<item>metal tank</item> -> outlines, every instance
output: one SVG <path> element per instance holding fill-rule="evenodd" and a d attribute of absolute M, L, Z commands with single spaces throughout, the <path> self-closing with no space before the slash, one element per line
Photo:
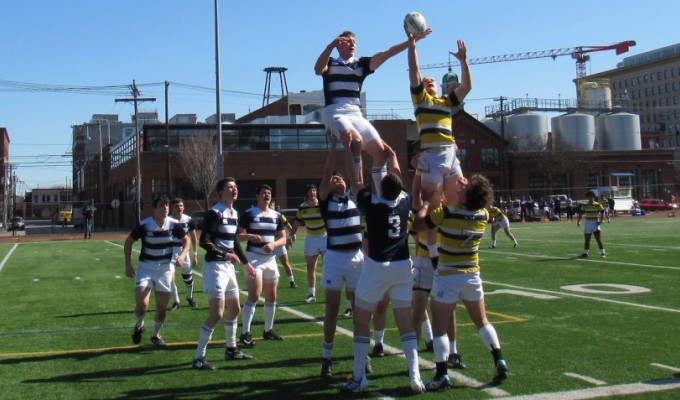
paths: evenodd
<path fill-rule="evenodd" d="M 596 129 L 595 128 L 595 119 L 592 115 L 575 112 L 555 117 L 551 119 L 551 123 L 554 140 L 553 146 L 560 146 L 562 149 L 558 147 L 554 150 L 580 150 L 588 151 L 593 150 L 594 146 Z"/>
<path fill-rule="evenodd" d="M 501 124 L 500 119 L 497 119 L 485 117 L 479 121 L 488 128 L 490 129 L 498 135 L 500 135 L 501 129 Z"/>
<path fill-rule="evenodd" d="M 509 144 L 509 149 L 517 151 L 544 151 L 547 143 L 548 131 L 548 121 L 547 116 L 540 114 L 529 112 L 509 116 L 506 118 L 505 137 Z"/>
<path fill-rule="evenodd" d="M 620 112 L 603 116 L 600 120 L 602 132 L 603 146 L 599 149 L 606 150 L 641 150 L 641 143 L 640 120 L 638 115 L 625 112 Z"/>
<path fill-rule="evenodd" d="M 612 100 L 610 84 L 609 80 L 605 78 L 599 79 L 580 80 L 578 89 L 579 99 L 578 103 L 580 108 L 587 109 L 605 109 L 610 110 L 612 106 Z"/>

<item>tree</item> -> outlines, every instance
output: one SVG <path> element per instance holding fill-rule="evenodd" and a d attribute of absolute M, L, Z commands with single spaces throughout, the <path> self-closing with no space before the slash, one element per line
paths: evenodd
<path fill-rule="evenodd" d="M 216 184 L 217 158 L 214 141 L 215 136 L 211 134 L 196 134 L 180 140 L 179 153 L 180 162 L 185 173 L 189 181 L 195 189 L 200 190 L 205 196 L 204 201 L 205 209 L 210 208 L 210 195 Z"/>

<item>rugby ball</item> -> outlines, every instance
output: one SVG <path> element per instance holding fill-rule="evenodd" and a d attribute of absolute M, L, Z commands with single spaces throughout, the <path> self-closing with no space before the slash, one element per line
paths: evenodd
<path fill-rule="evenodd" d="M 404 27 L 407 32 L 413 35 L 418 35 L 422 34 L 426 31 L 427 27 L 426 21 L 425 17 L 421 14 L 417 12 L 409 12 L 404 19 Z"/>

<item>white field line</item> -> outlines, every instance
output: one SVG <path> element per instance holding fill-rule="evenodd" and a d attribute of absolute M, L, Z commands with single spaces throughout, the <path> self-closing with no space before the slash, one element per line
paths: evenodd
<path fill-rule="evenodd" d="M 635 394 L 643 394 L 680 389 L 680 379 L 674 378 L 660 380 L 607 386 L 601 386 L 594 388 L 582 389 L 560 392 L 540 393 L 536 394 L 519 396 L 505 397 L 504 400 L 543 400 L 547 399 L 554 400 L 577 400 L 590 399 L 611 396 L 627 396 Z"/>
<path fill-rule="evenodd" d="M 565 372 L 564 375 L 570 377 L 589 383 L 594 385 L 599 386 L 607 385 L 607 382 L 603 381 L 587 376 L 574 373 L 570 372 Z"/>
<path fill-rule="evenodd" d="M 566 256 L 538 255 L 540 254 L 528 254 L 512 252 L 495 251 L 498 249 L 494 249 L 494 253 L 503 254 L 510 256 L 521 256 L 531 258 L 536 258 L 556 260 L 572 259 L 576 262 L 596 262 L 599 264 L 607 264 L 637 267 L 661 269 L 680 270 L 680 267 L 676 266 L 670 266 L 654 265 L 622 262 L 618 261 L 613 261 L 605 259 L 601 259 L 598 254 L 594 254 L 591 258 L 585 259 L 581 259 L 574 255 L 572 257 Z M 484 254 L 481 254 L 482 262 L 484 259 Z"/>
<path fill-rule="evenodd" d="M 18 242 L 17 244 L 14 244 L 10 250 L 3 259 L 1 263 L 0 261 L 0 270 L 1 272 L 7 262 L 14 251 L 18 246 Z"/>
<path fill-rule="evenodd" d="M 572 293 L 554 291 L 542 289 L 522 287 L 521 286 L 506 284 L 490 281 L 484 281 L 484 283 L 521 290 L 532 291 L 543 293 L 547 293 L 559 296 L 565 296 L 610 303 L 629 306 L 639 308 L 649 309 L 657 311 L 663 311 L 675 313 L 680 313 L 680 309 L 677 309 L 662 307 L 639 304 L 622 301 L 576 294 Z"/>
<path fill-rule="evenodd" d="M 680 368 L 670 366 L 662 364 L 656 363 L 651 363 L 650 365 L 655 367 L 672 371 L 678 373 L 680 373 Z"/>

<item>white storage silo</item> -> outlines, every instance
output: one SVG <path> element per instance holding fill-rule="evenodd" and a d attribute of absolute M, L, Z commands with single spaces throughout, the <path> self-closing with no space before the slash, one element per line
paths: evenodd
<path fill-rule="evenodd" d="M 495 132 L 496 134 L 500 135 L 501 129 L 501 124 L 500 119 L 490 118 L 486 117 L 479 121 L 488 128 Z"/>
<path fill-rule="evenodd" d="M 552 126 L 552 131 L 556 140 L 552 144 L 558 146 L 562 143 L 565 150 L 583 150 L 588 151 L 593 150 L 595 139 L 595 120 L 594 116 L 577 112 L 563 115 L 552 118 L 551 122 Z M 560 150 L 558 147 L 556 150 Z"/>
<path fill-rule="evenodd" d="M 620 112 L 606 115 L 600 118 L 600 122 L 602 131 L 603 146 L 599 147 L 603 150 L 641 150 L 641 143 L 640 120 L 638 115 L 625 112 Z"/>
<path fill-rule="evenodd" d="M 578 89 L 579 99 L 578 104 L 580 108 L 589 109 L 611 109 L 612 105 L 612 100 L 610 84 L 608 79 L 591 79 L 587 80 L 580 80 Z"/>
<path fill-rule="evenodd" d="M 530 112 L 510 116 L 505 119 L 505 137 L 509 144 L 510 150 L 525 151 L 541 151 L 545 150 L 548 134 L 548 121 L 547 116 Z"/>

